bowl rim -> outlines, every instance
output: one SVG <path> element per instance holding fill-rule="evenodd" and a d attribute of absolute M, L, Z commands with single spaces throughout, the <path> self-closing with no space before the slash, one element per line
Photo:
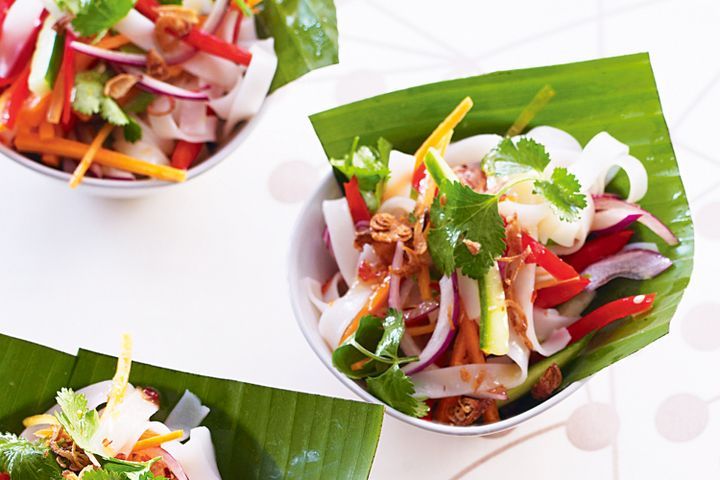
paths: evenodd
<path fill-rule="evenodd" d="M 542 413 L 563 401 L 582 387 L 587 379 L 574 382 L 561 391 L 534 407 L 519 414 L 492 424 L 462 427 L 442 424 L 409 416 L 387 405 L 373 396 L 356 381 L 347 377 L 333 367 L 329 355 L 330 351 L 322 339 L 318 342 L 311 325 L 317 322 L 317 317 L 306 321 L 300 299 L 306 291 L 298 262 L 301 254 L 299 238 L 305 235 L 303 227 L 304 221 L 315 208 L 320 208 L 321 202 L 326 199 L 326 193 L 335 179 L 331 171 L 317 186 L 308 200 L 306 200 L 295 222 L 291 235 L 291 247 L 287 256 L 289 293 L 294 317 L 307 343 L 327 369 L 343 384 L 364 401 L 382 405 L 388 414 L 405 423 L 429 431 L 454 436 L 481 436 L 495 434 L 515 427 Z"/>
<path fill-rule="evenodd" d="M 205 173 L 216 166 L 231 155 L 236 149 L 240 147 L 256 127 L 265 111 L 265 105 L 269 95 L 264 100 L 259 112 L 243 123 L 235 127 L 237 131 L 232 134 L 232 138 L 224 144 L 204 161 L 198 165 L 187 170 L 187 175 L 184 182 L 172 182 L 154 179 L 134 180 L 126 180 L 106 179 L 91 177 L 85 177 L 79 185 L 79 189 L 97 189 L 109 191 L 135 191 L 155 189 L 165 189 L 185 184 Z M 41 174 L 46 177 L 58 180 L 67 183 L 72 178 L 71 174 L 45 165 L 30 158 L 0 142 L 0 156 L 4 155 L 23 167 Z"/>

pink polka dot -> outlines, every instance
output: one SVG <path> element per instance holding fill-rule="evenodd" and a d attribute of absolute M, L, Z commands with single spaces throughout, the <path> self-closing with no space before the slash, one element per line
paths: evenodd
<path fill-rule="evenodd" d="M 665 439 L 675 442 L 687 442 L 699 436 L 706 428 L 709 418 L 709 411 L 707 402 L 694 395 L 688 394 L 677 394 L 666 399 L 657 410 L 655 421 L 657 430 Z"/>
<path fill-rule="evenodd" d="M 620 423 L 619 418 L 614 408 L 610 405 L 602 403 L 588 403 L 575 410 L 566 423 L 566 433 L 569 440 L 576 448 L 587 451 L 593 451 L 601 449 L 611 445 L 616 439 L 619 429 Z"/>
<path fill-rule="evenodd" d="M 310 164 L 300 161 L 289 161 L 278 165 L 271 174 L 268 180 L 268 187 L 272 196 L 277 200 L 284 203 L 295 203 L 305 200 L 309 195 L 313 188 L 317 184 L 318 172 Z"/>
<path fill-rule="evenodd" d="M 698 350 L 705 351 L 711 351 L 720 348 L 720 318 L 717 313 L 720 312 L 720 304 L 710 303 L 704 303 L 695 306 L 688 311 L 683 319 L 682 328 L 682 335 L 686 342 L 692 347 Z"/>
<path fill-rule="evenodd" d="M 720 202 L 712 202 L 701 207 L 696 214 L 696 224 L 698 232 L 702 235 L 712 240 L 720 240 Z"/>

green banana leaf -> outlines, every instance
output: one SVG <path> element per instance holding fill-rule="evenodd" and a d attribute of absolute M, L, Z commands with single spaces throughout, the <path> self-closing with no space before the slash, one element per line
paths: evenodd
<path fill-rule="evenodd" d="M 198 396 L 212 411 L 203 423 L 211 430 L 221 476 L 226 479 L 310 479 L 367 478 L 374 458 L 383 418 L 382 406 L 284 390 L 181 372 L 134 362 L 130 380 L 135 385 L 153 387 L 160 392 L 163 407 L 156 417 L 162 421 L 187 388 Z M 113 377 L 117 358 L 82 350 L 75 356 L 0 334 L 0 426 L 0 431 L 21 432 L 23 418 L 44 411 L 53 405 L 55 392 L 65 385 L 76 389 Z"/>
<path fill-rule="evenodd" d="M 565 385 L 586 377 L 633 353 L 667 333 L 671 320 L 691 276 L 694 249 L 692 220 L 666 123 L 663 115 L 649 58 L 646 53 L 569 64 L 501 72 L 410 88 L 364 100 L 313 115 L 311 121 L 328 157 L 337 159 L 348 150 L 354 137 L 359 136 L 362 144 L 374 144 L 380 136 L 392 142 L 395 148 L 412 154 L 439 122 L 466 96 L 471 96 L 475 106 L 455 130 L 454 141 L 480 133 L 505 133 L 517 117 L 543 86 L 550 85 L 556 92 L 555 98 L 536 115 L 530 126 L 551 125 L 567 131 L 584 144 L 600 131 L 606 131 L 631 147 L 631 153 L 642 161 L 649 173 L 649 190 L 641 203 L 673 230 L 680 240 L 680 246 L 669 247 L 642 226 L 637 227 L 636 240 L 657 242 L 663 254 L 674 260 L 674 267 L 655 279 L 643 281 L 616 280 L 602 288 L 594 304 L 598 305 L 613 299 L 635 294 L 657 292 L 657 299 L 653 310 L 643 317 L 619 322 L 600 332 L 565 372 Z M 627 178 L 622 174 L 610 185 L 610 190 L 627 194 Z"/>
<path fill-rule="evenodd" d="M 277 71 L 271 85 L 271 92 L 312 70 L 338 62 L 338 36 L 335 7 L 332 0 L 265 0 L 257 6 L 261 11 L 256 17 L 257 34 L 262 38 L 273 37 L 275 50 L 279 61 Z"/>

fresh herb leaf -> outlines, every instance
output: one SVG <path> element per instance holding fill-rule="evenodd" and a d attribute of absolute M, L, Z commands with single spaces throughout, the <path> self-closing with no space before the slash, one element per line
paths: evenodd
<path fill-rule="evenodd" d="M 140 126 L 132 117 L 128 117 L 128 123 L 124 127 L 124 136 L 125 140 L 131 143 L 134 143 L 138 141 L 142 138 L 142 130 Z"/>
<path fill-rule="evenodd" d="M 138 90 L 136 94 L 122 107 L 124 111 L 129 114 L 137 114 L 145 112 L 150 104 L 155 100 L 155 95 L 152 94 L 143 90 Z"/>
<path fill-rule="evenodd" d="M 106 75 L 95 70 L 89 70 L 77 74 L 75 80 L 75 91 L 72 105 L 74 110 L 85 115 L 92 115 L 100 112 L 102 99 L 104 98 L 104 82 L 107 80 Z"/>
<path fill-rule="evenodd" d="M 103 457 L 103 470 L 113 474 L 118 475 L 119 480 L 166 480 L 165 477 L 156 477 L 150 470 L 153 464 L 160 460 L 160 456 L 145 462 L 135 462 L 111 458 Z M 116 477 L 110 477 L 110 480 L 115 480 Z M 102 476 L 97 480 L 105 480 Z"/>
<path fill-rule="evenodd" d="M 162 5 L 182 5 L 182 0 L 161 0 L 158 2 Z"/>
<path fill-rule="evenodd" d="M 122 109 L 115 100 L 104 94 L 104 85 L 110 77 L 107 73 L 94 70 L 77 73 L 75 81 L 75 92 L 73 102 L 73 109 L 81 114 L 88 115 L 98 114 L 105 120 L 111 124 L 124 127 L 124 135 L 126 140 L 133 143 L 142 138 L 142 128 L 125 112 L 129 111 L 138 112 L 145 110 L 154 97 L 141 91 L 132 101 L 128 103 L 127 110 Z"/>
<path fill-rule="evenodd" d="M 105 470 L 100 470 L 96 469 L 94 470 L 90 470 L 83 473 L 82 480 L 126 480 L 127 477 L 121 473 L 113 472 Z"/>
<path fill-rule="evenodd" d="M 31 442 L 11 434 L 0 434 L 0 472 L 8 473 L 13 480 L 62 480 L 62 471 L 48 447 L 37 442 Z"/>
<path fill-rule="evenodd" d="M 472 278 L 480 278 L 493 264 L 496 258 L 502 255 L 505 249 L 505 236 L 504 221 L 497 210 L 498 196 L 478 193 L 462 183 L 445 180 L 439 188 L 445 204 L 436 200 L 431 208 L 432 227 L 428 236 L 428 245 L 433 261 L 448 276 L 456 267 L 460 267 L 464 274 Z M 479 250 L 474 253 L 470 251 L 467 242 L 478 244 Z"/>
<path fill-rule="evenodd" d="M 563 221 L 570 222 L 576 221 L 582 211 L 587 205 L 587 200 L 585 194 L 580 193 L 580 183 L 576 177 L 565 168 L 555 168 L 551 176 L 551 180 L 535 180 L 533 193 L 540 194 L 548 201 L 555 212 Z"/>
<path fill-rule="evenodd" d="M 82 8 L 82 0 L 56 0 L 57 7 L 62 10 L 72 14 L 72 15 L 76 15 Z"/>
<path fill-rule="evenodd" d="M 414 397 L 415 389 L 413 382 L 400 368 L 398 364 L 394 364 L 382 374 L 375 377 L 371 377 L 366 380 L 369 392 L 393 408 L 403 413 L 416 417 L 423 417 L 428 414 L 429 409 L 428 405 L 420 399 Z"/>
<path fill-rule="evenodd" d="M 100 105 L 100 116 L 111 124 L 121 126 L 127 125 L 129 121 L 128 117 L 115 100 L 108 96 L 103 96 Z"/>
<path fill-rule="evenodd" d="M 56 415 L 60 423 L 77 445 L 81 448 L 88 451 L 93 451 L 91 443 L 92 438 L 99 428 L 100 419 L 97 411 L 93 409 L 89 409 L 85 395 L 77 393 L 70 389 L 64 388 L 57 393 L 56 400 L 61 409 Z"/>
<path fill-rule="evenodd" d="M 484 161 L 484 169 L 490 173 L 497 175 L 508 175 L 522 172 L 533 171 L 542 172 L 550 161 L 550 157 L 543 145 L 529 138 L 522 138 L 515 142 L 509 138 L 505 138 L 499 144 L 487 157 Z"/>
<path fill-rule="evenodd" d="M 126 16 L 134 6 L 134 0 L 85 0 L 81 1 L 75 0 L 70 1 L 62 0 L 58 5 L 62 8 L 61 3 L 69 7 L 68 10 L 75 15 L 72 24 L 73 28 L 82 36 L 89 36 L 104 33 Z"/>
<path fill-rule="evenodd" d="M 378 139 L 377 147 L 364 145 L 358 147 L 359 137 L 356 137 L 350 150 L 343 158 L 330 160 L 331 165 L 340 173 L 342 181 L 349 181 L 353 176 L 357 177 L 359 187 L 369 209 L 374 212 L 379 206 L 382 196 L 384 184 L 390 174 L 389 165 L 389 156 L 392 149 L 392 144 L 383 138 Z"/>
<path fill-rule="evenodd" d="M 390 308 L 384 319 L 371 315 L 364 316 L 360 321 L 356 332 L 333 352 L 333 365 L 348 377 L 357 379 L 380 374 L 395 363 L 406 363 L 416 358 L 399 356 L 399 347 L 404 331 L 404 320 L 401 312 Z"/>

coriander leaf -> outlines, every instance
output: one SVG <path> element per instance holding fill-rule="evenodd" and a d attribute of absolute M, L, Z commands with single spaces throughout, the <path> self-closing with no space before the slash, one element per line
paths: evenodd
<path fill-rule="evenodd" d="M 433 261 L 435 265 L 440 271 L 446 275 L 451 275 L 455 268 L 455 248 L 463 231 L 456 227 L 451 221 L 446 210 L 440 205 L 439 198 L 435 198 L 430 211 L 430 220 L 432 227 L 429 231 L 427 237 L 428 247 Z"/>
<path fill-rule="evenodd" d="M 137 114 L 145 112 L 150 104 L 155 100 L 155 95 L 145 91 L 139 90 L 136 95 L 123 106 L 124 111 L 129 114 Z"/>
<path fill-rule="evenodd" d="M 379 374 L 388 369 L 388 364 L 372 360 L 356 346 L 359 345 L 373 353 L 384 334 L 383 320 L 373 315 L 368 315 L 361 318 L 356 332 L 341 345 L 334 350 L 332 357 L 333 366 L 350 378 L 358 379 Z"/>
<path fill-rule="evenodd" d="M 82 480 L 126 480 L 127 477 L 121 473 L 104 470 L 99 470 L 90 470 L 83 473 Z"/>
<path fill-rule="evenodd" d="M 140 126 L 132 117 L 128 117 L 128 123 L 124 127 L 124 137 L 128 142 L 133 143 L 139 141 L 142 137 L 142 130 Z"/>
<path fill-rule="evenodd" d="M 416 417 L 424 417 L 428 412 L 430 407 L 424 402 L 412 396 L 415 394 L 415 388 L 412 381 L 400 368 L 397 363 L 377 377 L 371 377 L 366 380 L 369 392 L 390 406 L 403 413 Z"/>
<path fill-rule="evenodd" d="M 159 4 L 160 3 L 162 5 L 182 5 L 182 0 L 160 0 Z"/>
<path fill-rule="evenodd" d="M 98 429 L 100 421 L 98 411 L 88 409 L 87 398 L 82 394 L 77 393 L 70 389 L 64 388 L 57 393 L 56 400 L 61 409 L 56 415 L 60 423 L 77 445 L 83 449 L 89 451 L 93 451 L 91 440 Z"/>
<path fill-rule="evenodd" d="M 375 351 L 376 355 L 394 359 L 398 359 L 398 353 L 400 342 L 404 334 L 405 329 L 403 316 L 401 312 L 395 309 L 389 309 L 383 322 L 383 328 L 384 332 L 382 337 L 378 343 Z"/>
<path fill-rule="evenodd" d="M 551 176 L 551 180 L 535 180 L 533 193 L 544 196 L 560 219 L 569 222 L 577 221 L 581 212 L 587 205 L 586 195 L 580 192 L 581 185 L 576 177 L 565 168 L 555 168 Z"/>
<path fill-rule="evenodd" d="M 165 480 L 165 477 L 157 477 L 152 473 L 150 469 L 152 465 L 161 459 L 161 457 L 157 457 L 145 462 L 135 462 L 106 457 L 101 457 L 104 462 L 103 466 L 103 470 L 114 473 L 119 474 L 121 480 Z"/>
<path fill-rule="evenodd" d="M 340 175 L 342 181 L 349 181 L 353 176 L 357 177 L 359 187 L 367 204 L 371 211 L 376 210 L 379 205 L 385 181 L 390 174 L 389 165 L 389 156 L 392 149 L 392 144 L 383 138 L 378 139 L 377 148 L 365 145 L 358 147 L 359 138 L 356 136 L 349 153 L 339 159 L 331 159 L 330 163 Z"/>
<path fill-rule="evenodd" d="M 499 144 L 488 156 L 484 162 L 484 166 L 487 171 L 496 175 L 507 175 L 535 170 L 541 173 L 550 161 L 550 157 L 543 145 L 529 138 L 522 138 L 515 142 L 508 138 L 504 138 Z"/>
<path fill-rule="evenodd" d="M 10 473 L 12 480 L 62 480 L 62 471 L 48 447 L 37 442 L 31 442 L 11 434 L 0 434 L 0 472 Z"/>
<path fill-rule="evenodd" d="M 78 73 L 75 78 L 75 91 L 72 106 L 75 111 L 85 115 L 92 115 L 100 112 L 102 99 L 105 97 L 103 91 L 104 87 L 105 75 L 95 70 L 91 70 Z"/>
<path fill-rule="evenodd" d="M 73 28 L 82 36 L 89 36 L 107 31 L 126 16 L 134 6 L 134 0 L 85 0 L 80 2 L 80 10 L 72 13 L 76 14 L 72 22 Z M 74 1 L 73 5 L 78 5 Z"/>
<path fill-rule="evenodd" d="M 74 15 L 78 13 L 82 8 L 82 0 L 56 0 L 57 6 L 62 10 L 70 13 Z"/>
<path fill-rule="evenodd" d="M 129 120 L 127 116 L 117 103 L 116 101 L 105 95 L 101 100 L 100 109 L 100 114 L 103 119 L 114 125 L 123 126 L 128 124 Z"/>
<path fill-rule="evenodd" d="M 431 217 L 439 222 L 432 224 L 428 238 L 428 246 L 434 262 L 441 266 L 444 273 L 449 274 L 456 268 L 461 268 L 463 273 L 472 278 L 481 278 L 497 257 L 501 256 L 505 249 L 505 235 L 504 222 L 498 211 L 497 203 L 498 199 L 495 195 L 481 194 L 458 182 L 450 182 L 446 180 L 441 186 L 440 191 L 445 200 L 445 205 L 436 200 L 431 209 Z M 479 245 L 479 251 L 472 253 L 464 241 L 469 241 Z M 449 261 L 451 247 L 454 261 L 452 266 Z"/>

